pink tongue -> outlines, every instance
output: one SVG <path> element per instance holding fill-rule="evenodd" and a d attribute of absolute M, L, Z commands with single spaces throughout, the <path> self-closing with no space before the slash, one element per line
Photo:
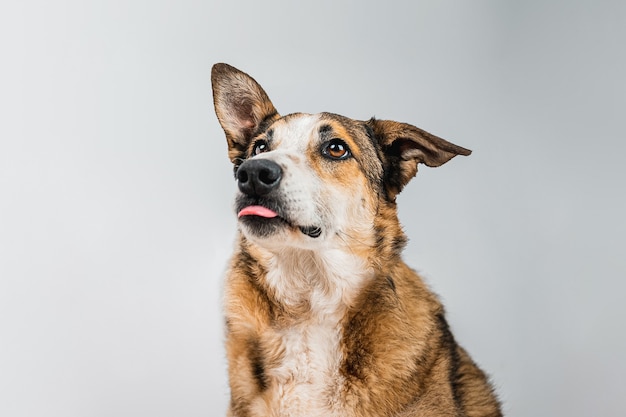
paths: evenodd
<path fill-rule="evenodd" d="M 271 210 L 261 206 L 255 205 L 253 206 L 249 206 L 244 208 L 238 213 L 238 217 L 246 216 L 249 215 L 253 215 L 268 218 L 278 217 L 277 213 Z"/>

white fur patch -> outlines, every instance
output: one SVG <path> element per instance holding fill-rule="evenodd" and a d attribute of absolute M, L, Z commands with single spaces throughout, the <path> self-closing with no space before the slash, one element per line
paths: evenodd
<path fill-rule="evenodd" d="M 257 156 L 256 158 L 265 158 L 277 163 L 283 170 L 283 176 L 280 186 L 280 192 L 282 202 L 287 215 L 300 226 L 319 224 L 321 219 L 314 203 L 323 185 L 313 173 L 310 165 L 306 158 L 307 151 L 311 141 L 315 139 L 317 132 L 316 128 L 320 118 L 316 115 L 300 115 L 291 119 L 286 123 L 277 122 L 273 127 L 274 133 L 271 151 Z"/>

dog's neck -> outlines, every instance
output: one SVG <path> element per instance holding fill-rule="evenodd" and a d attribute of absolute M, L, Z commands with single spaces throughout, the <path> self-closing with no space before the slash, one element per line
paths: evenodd
<path fill-rule="evenodd" d="M 316 320 L 334 320 L 340 318 L 353 303 L 359 292 L 375 275 L 373 268 L 368 264 L 367 260 L 338 248 L 326 249 L 322 251 L 315 251 L 292 248 L 288 248 L 278 251 L 269 251 L 259 247 L 254 247 L 257 260 L 266 272 L 261 282 L 283 310 Z"/>

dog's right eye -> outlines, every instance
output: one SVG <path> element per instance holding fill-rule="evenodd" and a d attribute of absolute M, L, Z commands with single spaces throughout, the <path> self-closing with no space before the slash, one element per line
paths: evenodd
<path fill-rule="evenodd" d="M 255 143 L 252 150 L 252 156 L 255 156 L 261 153 L 269 151 L 268 147 L 268 143 L 264 140 L 260 140 L 256 142 Z"/>
<path fill-rule="evenodd" d="M 335 138 L 326 143 L 322 147 L 322 154 L 327 157 L 334 160 L 342 160 L 347 158 L 351 156 L 351 153 L 349 149 L 347 144 L 341 139 Z"/>

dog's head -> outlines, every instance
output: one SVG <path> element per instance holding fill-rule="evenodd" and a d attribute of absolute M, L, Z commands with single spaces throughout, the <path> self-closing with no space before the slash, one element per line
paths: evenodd
<path fill-rule="evenodd" d="M 383 120 L 358 121 L 330 113 L 310 114 L 296 113 L 281 117 L 260 85 L 248 75 L 226 64 L 216 64 L 212 71 L 213 94 L 216 113 L 227 139 L 229 156 L 233 164 L 239 190 L 235 205 L 242 231 L 246 238 L 268 249 L 290 247 L 317 249 L 321 243 L 341 246 L 358 242 L 367 246 L 376 245 L 376 230 L 381 218 L 395 217 L 395 197 L 416 173 L 419 162 L 435 168 L 457 155 L 469 155 L 470 151 L 446 141 L 409 124 Z"/>

